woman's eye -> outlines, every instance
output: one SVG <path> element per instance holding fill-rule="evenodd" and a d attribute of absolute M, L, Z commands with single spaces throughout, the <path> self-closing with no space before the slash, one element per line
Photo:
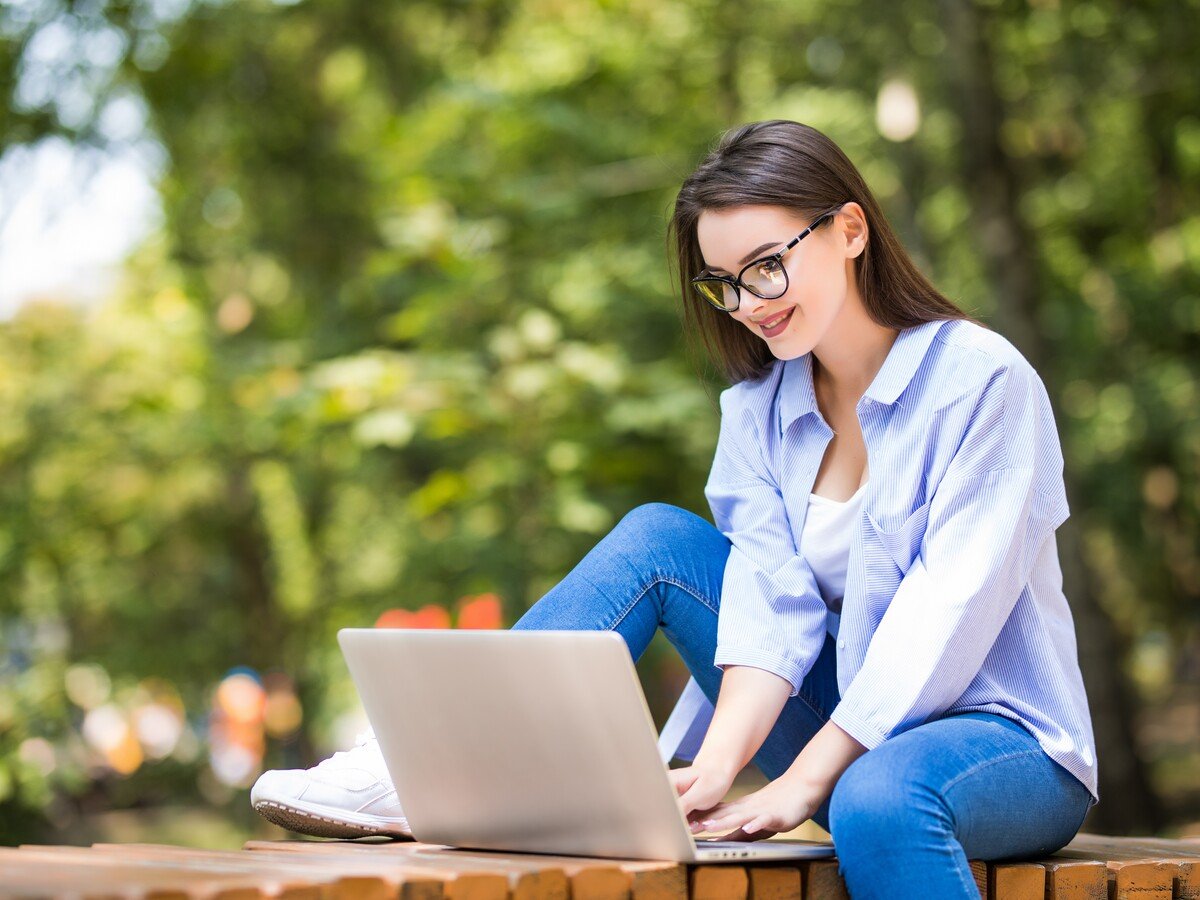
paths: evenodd
<path fill-rule="evenodd" d="M 757 267 L 760 274 L 767 277 L 771 277 L 779 273 L 782 268 L 781 261 L 774 258 L 770 258 L 759 263 Z"/>

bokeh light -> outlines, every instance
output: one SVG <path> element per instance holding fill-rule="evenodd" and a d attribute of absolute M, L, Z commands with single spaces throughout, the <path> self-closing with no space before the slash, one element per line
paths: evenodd
<path fill-rule="evenodd" d="M 379 616 L 375 624 L 376 628 L 411 628 L 442 629 L 451 628 L 450 613 L 444 608 L 431 603 L 416 611 L 395 608 L 387 610 Z"/>
<path fill-rule="evenodd" d="M 503 627 L 502 616 L 502 601 L 496 593 L 485 593 L 461 598 L 458 604 L 456 620 L 458 629 L 499 629 Z"/>
<path fill-rule="evenodd" d="M 70 666 L 66 671 L 64 678 L 64 685 L 68 698 L 77 706 L 85 710 L 90 710 L 99 706 L 109 699 L 111 691 L 111 681 L 106 671 L 99 664 L 81 663 Z"/>
<path fill-rule="evenodd" d="M 271 738 L 282 739 L 290 737 L 298 731 L 303 721 L 303 708 L 294 688 L 291 678 L 282 672 L 270 672 L 263 680 L 267 692 L 263 716 L 265 731 Z"/>
<path fill-rule="evenodd" d="M 218 685 L 214 692 L 209 724 L 209 764 L 212 774 L 220 784 L 230 787 L 248 787 L 261 770 L 265 747 L 264 717 L 267 707 L 267 694 L 260 679 L 252 669 L 240 667 L 229 672 Z"/>

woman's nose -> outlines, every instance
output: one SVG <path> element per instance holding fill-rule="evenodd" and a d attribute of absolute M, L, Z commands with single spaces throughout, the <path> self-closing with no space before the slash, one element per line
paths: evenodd
<path fill-rule="evenodd" d="M 759 317 L 766 302 L 760 298 L 743 290 L 741 294 L 741 298 L 738 309 L 733 315 L 743 319 L 755 318 Z"/>

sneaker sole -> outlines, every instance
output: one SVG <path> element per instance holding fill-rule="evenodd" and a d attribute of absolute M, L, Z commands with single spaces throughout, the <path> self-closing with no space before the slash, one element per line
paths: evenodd
<path fill-rule="evenodd" d="M 366 836 L 387 836 L 399 841 L 416 841 L 413 836 L 386 826 L 357 823 L 343 819 L 336 819 L 273 801 L 261 801 L 253 807 L 265 819 L 288 830 L 309 835 L 332 838 L 354 838 Z"/>

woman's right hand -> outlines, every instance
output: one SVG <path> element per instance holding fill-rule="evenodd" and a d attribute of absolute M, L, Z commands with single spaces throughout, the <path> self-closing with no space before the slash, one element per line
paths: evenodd
<path fill-rule="evenodd" d="M 732 785 L 736 773 L 730 771 L 728 767 L 720 767 L 694 763 L 689 766 L 669 770 L 669 777 L 679 799 L 682 810 L 694 832 L 703 830 L 698 824 L 705 814 L 724 799 Z"/>
<path fill-rule="evenodd" d="M 748 665 L 730 665 L 724 669 L 718 701 L 699 750 L 691 765 L 668 771 L 684 814 L 695 832 L 705 830 L 698 825 L 725 797 L 741 769 L 759 749 L 785 706 L 791 686 L 788 680 L 771 672 Z"/>

